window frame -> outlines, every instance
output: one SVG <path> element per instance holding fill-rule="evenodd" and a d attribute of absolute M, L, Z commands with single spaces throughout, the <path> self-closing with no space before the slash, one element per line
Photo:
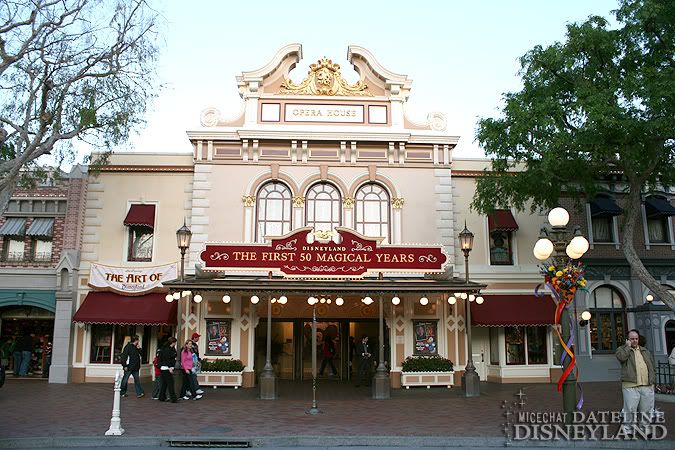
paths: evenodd
<path fill-rule="evenodd" d="M 489 247 L 488 251 L 489 255 L 489 264 L 492 266 L 515 266 L 514 255 L 514 251 L 513 244 L 514 240 L 512 231 L 507 231 L 495 230 L 493 231 L 489 231 L 488 236 L 489 237 L 488 242 Z M 493 247 L 494 241 L 494 233 L 500 233 L 506 236 L 505 242 L 507 243 L 508 262 L 495 262 L 493 259 L 493 249 L 498 247 Z"/>
<path fill-rule="evenodd" d="M 154 228 L 152 227 L 137 225 L 127 225 L 127 238 L 128 242 L 127 255 L 127 262 L 150 262 L 153 260 L 155 239 L 154 238 Z M 144 258 L 138 257 L 133 254 L 134 250 L 134 232 L 142 230 L 142 229 L 146 229 L 151 231 L 150 236 L 151 241 L 150 246 L 150 255 L 148 258 Z"/>
<path fill-rule="evenodd" d="M 645 245 L 648 251 L 652 245 L 657 246 L 671 246 L 675 251 L 675 233 L 673 230 L 673 220 L 672 216 L 665 216 L 653 218 L 648 217 L 645 203 L 648 198 L 653 197 L 657 197 L 662 199 L 668 201 L 663 195 L 647 195 L 641 205 Z M 662 230 L 664 233 L 664 241 L 652 241 L 650 238 L 650 221 L 658 221 L 660 222 Z"/>
<path fill-rule="evenodd" d="M 606 285 L 595 288 L 590 296 L 588 307 L 591 317 L 588 328 L 590 352 L 601 354 L 611 354 L 615 352 L 618 347 L 624 343 L 623 338 L 627 333 L 627 323 L 626 304 L 625 300 L 619 291 L 612 286 Z M 599 349 L 597 344 L 605 334 L 600 335 L 599 320 L 600 316 L 608 316 L 610 325 L 610 339 L 612 343 L 609 349 Z M 597 308 L 597 293 L 603 289 L 608 289 L 611 293 L 612 308 L 603 307 Z M 623 331 L 620 337 L 617 333 L 617 324 L 616 319 L 617 315 L 621 317 Z M 614 303 L 615 295 L 621 305 L 619 308 L 614 307 Z M 593 341 L 594 330 L 597 336 L 595 346 Z"/>
<path fill-rule="evenodd" d="M 354 230 L 365 236 L 374 237 L 383 237 L 383 243 L 391 243 L 391 224 L 392 220 L 391 203 L 391 196 L 386 187 L 379 183 L 375 182 L 369 182 L 361 185 L 356 191 L 354 195 Z M 377 222 L 368 222 L 365 218 L 366 214 L 365 210 L 366 206 L 371 204 L 378 204 L 379 210 L 378 216 L 382 219 L 382 213 L 383 207 L 386 211 L 386 222 L 379 221 Z M 359 199 L 359 194 L 365 190 L 363 189 L 376 187 L 380 189 L 380 194 L 384 194 L 384 199 L 377 194 L 379 200 Z M 368 225 L 377 225 L 381 231 L 385 229 L 387 234 L 375 236 L 371 236 L 365 232 Z M 359 213 L 360 205 L 363 205 L 363 220 L 359 222 Z M 372 192 L 363 195 L 372 194 Z"/>
<path fill-rule="evenodd" d="M 17 236 L 5 236 L 3 243 L 3 252 L 2 256 L 4 262 L 22 262 L 26 260 L 26 243 L 24 238 L 19 239 Z M 22 247 L 22 252 L 10 251 L 12 241 L 15 242 L 21 243 Z M 16 253 L 17 257 L 10 257 L 10 253 Z M 19 258 L 18 256 L 19 252 L 21 255 Z"/>
<path fill-rule="evenodd" d="M 45 263 L 47 262 L 51 262 L 53 255 L 53 239 L 51 238 L 47 239 L 43 238 L 33 238 L 32 241 L 32 252 L 31 250 L 32 258 L 33 262 L 41 262 Z M 42 257 L 38 257 L 38 242 L 50 243 L 48 257 L 44 256 Z M 42 252 L 46 254 L 48 252 Z"/>
<path fill-rule="evenodd" d="M 278 180 L 272 180 L 262 184 L 258 189 L 256 193 L 254 241 L 258 243 L 264 243 L 268 223 L 281 223 L 282 235 L 286 234 L 293 229 L 293 207 L 292 203 L 293 195 L 292 191 L 288 185 Z M 282 192 L 287 192 L 289 198 L 285 198 L 282 193 L 282 220 L 271 220 L 266 218 L 261 222 L 265 225 L 264 228 L 265 232 L 261 233 L 260 227 L 261 223 L 260 217 L 261 205 L 265 203 L 265 211 L 267 211 L 268 198 L 261 199 L 261 193 L 270 186 L 279 186 L 285 188 Z M 285 219 L 285 214 L 287 208 L 288 210 L 288 220 Z M 280 192 L 280 191 L 274 190 L 267 193 Z M 288 225 L 288 230 L 284 232 L 286 225 Z"/>
<path fill-rule="evenodd" d="M 543 366 L 549 364 L 549 340 L 548 326 L 535 326 L 513 325 L 511 326 L 504 326 L 504 338 L 505 360 L 504 362 L 506 366 Z M 544 340 L 543 344 L 544 352 L 544 362 L 538 362 L 534 363 L 530 362 L 530 340 L 529 331 L 532 329 L 537 329 L 541 328 L 544 330 L 543 334 Z M 508 340 L 510 328 L 520 329 L 520 333 L 522 338 L 522 345 L 521 343 L 523 362 L 509 362 L 509 342 Z"/>
<path fill-rule="evenodd" d="M 321 199 L 320 202 L 330 202 L 331 215 L 329 223 L 330 223 L 331 229 L 326 231 L 333 231 L 336 226 L 341 226 L 343 218 L 342 203 L 342 194 L 340 190 L 337 186 L 329 182 L 323 181 L 312 184 L 307 190 L 305 196 L 305 226 L 313 227 L 315 231 L 324 231 L 323 229 L 317 229 L 316 224 L 316 198 L 310 198 L 311 192 L 319 186 L 332 188 L 337 197 L 336 199 L 332 198 L 328 200 Z M 314 218 L 311 221 L 309 215 L 310 206 L 313 203 Z M 328 221 L 320 221 L 319 223 L 325 224 Z M 333 213 L 337 213 L 337 218 L 333 217 Z"/>
<path fill-rule="evenodd" d="M 113 365 L 121 364 L 120 356 L 125 345 L 129 342 L 129 338 L 136 334 L 141 336 L 142 346 L 149 345 L 150 339 L 152 332 L 152 326 L 148 325 L 131 325 L 109 324 L 91 324 L 89 352 L 88 364 Z M 108 345 L 96 345 L 94 339 L 97 328 L 106 328 L 110 326 L 110 334 L 104 337 L 106 341 L 110 340 Z M 94 361 L 98 348 L 108 348 L 107 357 L 107 361 Z M 141 347 L 141 363 L 146 365 L 149 361 L 149 348 Z M 127 330 L 123 333 L 118 333 L 123 329 Z"/>

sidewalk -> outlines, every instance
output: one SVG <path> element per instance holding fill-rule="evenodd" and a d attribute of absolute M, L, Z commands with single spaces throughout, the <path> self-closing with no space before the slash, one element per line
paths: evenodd
<path fill-rule="evenodd" d="M 503 404 L 513 405 L 521 388 L 525 394 L 523 407 L 514 406 L 514 410 L 561 412 L 562 398 L 553 384 L 482 384 L 480 398 L 464 398 L 460 388 L 393 390 L 391 400 L 371 400 L 369 388 L 321 380 L 317 389 L 317 404 L 322 413 L 314 417 L 305 413 L 312 405 L 311 383 L 279 382 L 280 399 L 273 401 L 257 400 L 257 389 L 206 388 L 203 400 L 160 403 L 150 398 L 151 385 L 145 385 L 146 397 L 139 399 L 135 397 L 133 387 L 129 386 L 129 398 L 122 398 L 121 421 L 125 436 L 103 438 L 110 425 L 113 396 L 112 384 L 76 384 L 60 385 L 11 379 L 0 390 L 0 448 L 44 446 L 158 445 L 172 439 L 185 439 L 247 441 L 254 446 L 275 445 L 359 445 L 480 446 L 503 446 L 507 443 L 503 430 L 505 420 Z M 622 405 L 620 383 L 584 383 L 585 411 L 619 411 Z M 595 442 L 595 446 L 610 448 L 673 448 L 675 444 L 675 403 L 657 402 L 657 407 L 665 412 L 665 426 L 669 433 L 665 441 L 643 442 Z M 553 446 L 561 443 L 536 441 L 512 441 L 510 445 Z M 584 442 L 569 442 L 581 447 Z"/>

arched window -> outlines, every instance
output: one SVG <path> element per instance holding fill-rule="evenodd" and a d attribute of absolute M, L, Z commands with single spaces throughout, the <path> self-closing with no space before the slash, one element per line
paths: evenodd
<path fill-rule="evenodd" d="M 589 308 L 592 316 L 590 322 L 590 331 L 592 352 L 614 352 L 616 348 L 624 343 L 627 335 L 625 308 L 625 303 L 619 292 L 613 288 L 605 286 L 606 287 L 600 287 L 593 291 Z"/>
<path fill-rule="evenodd" d="M 356 231 L 366 236 L 373 237 L 384 237 L 384 243 L 390 243 L 390 198 L 388 193 L 381 185 L 374 183 L 369 183 L 360 187 L 355 194 L 355 227 Z"/>
<path fill-rule="evenodd" d="M 284 183 L 273 181 L 265 184 L 259 189 L 256 201 L 257 211 L 256 242 L 265 242 L 265 236 L 279 236 L 290 232 L 291 228 L 292 195 L 290 190 Z"/>
<path fill-rule="evenodd" d="M 306 226 L 312 227 L 317 231 L 331 231 L 337 226 L 341 226 L 341 196 L 339 191 L 333 184 L 322 182 L 314 185 L 307 191 L 306 198 Z"/>

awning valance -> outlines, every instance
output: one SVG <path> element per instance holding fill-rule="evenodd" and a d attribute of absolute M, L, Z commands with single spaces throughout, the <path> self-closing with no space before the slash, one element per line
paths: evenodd
<path fill-rule="evenodd" d="M 149 204 L 135 204 L 130 207 L 129 211 L 124 220 L 124 225 L 129 226 L 146 226 L 154 229 L 155 209 L 155 205 Z"/>
<path fill-rule="evenodd" d="M 23 237 L 25 234 L 26 218 L 9 217 L 6 221 L 0 228 L 0 235 L 6 236 L 10 236 Z"/>
<path fill-rule="evenodd" d="M 518 225 L 510 210 L 496 210 L 488 216 L 488 223 L 490 232 L 495 231 L 504 231 L 509 232 L 518 230 Z"/>
<path fill-rule="evenodd" d="M 675 214 L 675 209 L 669 201 L 662 197 L 656 196 L 650 196 L 645 199 L 645 206 L 646 214 L 648 218 L 656 218 L 674 216 Z"/>
<path fill-rule="evenodd" d="M 479 326 L 538 326 L 554 324 L 555 304 L 550 296 L 538 297 L 531 295 L 484 295 L 485 302 L 479 306 L 476 302 L 471 303 L 472 324 Z"/>
<path fill-rule="evenodd" d="M 51 238 L 53 236 L 53 232 L 54 218 L 35 218 L 28 229 L 26 233 L 27 235 L 37 237 L 47 237 Z"/>
<path fill-rule="evenodd" d="M 591 216 L 594 217 L 601 217 L 616 216 L 621 215 L 623 211 L 616 203 L 612 198 L 606 197 L 597 197 L 590 202 Z"/>
<path fill-rule="evenodd" d="M 177 308 L 177 302 L 168 303 L 165 299 L 166 294 L 154 293 L 132 297 L 125 296 L 110 292 L 90 292 L 78 310 L 73 317 L 73 322 L 88 323 L 130 325 L 167 325 L 176 324 Z"/>

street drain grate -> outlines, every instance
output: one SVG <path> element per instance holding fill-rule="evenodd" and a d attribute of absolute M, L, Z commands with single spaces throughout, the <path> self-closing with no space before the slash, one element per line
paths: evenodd
<path fill-rule="evenodd" d="M 250 448 L 251 446 L 249 441 L 214 440 L 170 440 L 168 442 L 170 447 L 193 448 Z"/>

